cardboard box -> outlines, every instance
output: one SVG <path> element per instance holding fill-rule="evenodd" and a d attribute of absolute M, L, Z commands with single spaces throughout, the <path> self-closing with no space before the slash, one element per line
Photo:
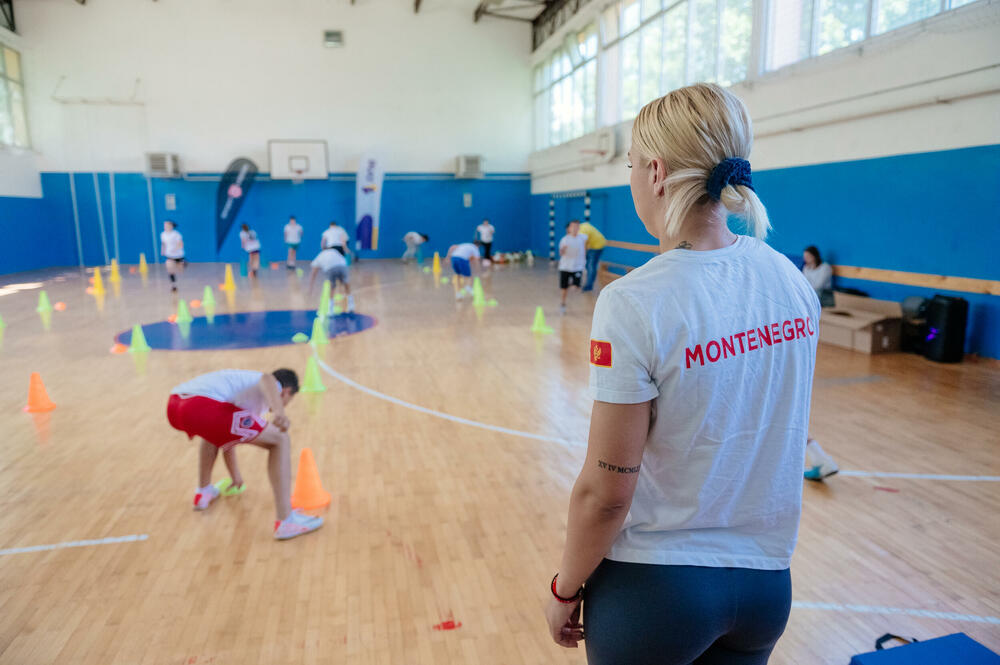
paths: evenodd
<path fill-rule="evenodd" d="M 902 309 L 900 303 L 844 294 L 837 292 L 835 296 L 835 307 L 822 309 L 819 341 L 846 348 L 872 354 L 900 351 Z"/>

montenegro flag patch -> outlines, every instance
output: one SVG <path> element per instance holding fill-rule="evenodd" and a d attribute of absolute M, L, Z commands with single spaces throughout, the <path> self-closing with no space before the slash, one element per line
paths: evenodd
<path fill-rule="evenodd" d="M 612 368 L 612 347 L 610 342 L 594 340 L 592 338 L 590 352 L 590 361 L 593 366 Z"/>

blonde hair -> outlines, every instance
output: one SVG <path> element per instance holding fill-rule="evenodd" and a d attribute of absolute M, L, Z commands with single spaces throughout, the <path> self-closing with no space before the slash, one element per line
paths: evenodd
<path fill-rule="evenodd" d="M 700 83 L 678 89 L 645 105 L 634 121 L 631 140 L 645 159 L 659 158 L 664 161 L 668 174 L 665 183 L 667 206 L 663 228 L 667 236 L 676 236 L 692 208 L 712 202 L 706 186 L 713 171 L 723 160 L 731 158 L 748 159 L 752 146 L 752 128 L 748 111 L 740 99 L 716 84 Z M 738 184 L 727 184 L 721 191 L 719 200 L 729 212 L 744 219 L 749 233 L 762 240 L 771 228 L 766 210 L 752 188 Z"/>

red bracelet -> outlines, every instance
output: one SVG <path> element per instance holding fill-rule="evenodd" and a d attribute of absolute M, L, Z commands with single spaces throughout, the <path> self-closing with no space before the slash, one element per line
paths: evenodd
<path fill-rule="evenodd" d="M 564 604 L 574 604 L 578 602 L 582 599 L 583 591 L 583 587 L 581 586 L 574 596 L 570 598 L 566 598 L 559 596 L 556 590 L 556 584 L 558 576 L 558 572 L 553 578 L 551 584 L 551 592 L 557 601 Z"/>

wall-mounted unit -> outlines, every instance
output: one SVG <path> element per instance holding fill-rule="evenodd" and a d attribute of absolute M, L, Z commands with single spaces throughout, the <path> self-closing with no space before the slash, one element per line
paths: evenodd
<path fill-rule="evenodd" d="M 328 48 L 339 48 L 344 46 L 344 36 L 342 31 L 338 30 L 329 30 L 324 31 L 323 42 L 324 46 Z"/>
<path fill-rule="evenodd" d="M 157 177 L 166 178 L 181 177 L 181 173 L 178 155 L 170 153 L 146 153 L 146 175 L 150 177 Z"/>
<path fill-rule="evenodd" d="M 461 155 L 456 158 L 456 178 L 467 179 L 476 179 L 485 177 L 485 158 L 480 155 Z"/>

